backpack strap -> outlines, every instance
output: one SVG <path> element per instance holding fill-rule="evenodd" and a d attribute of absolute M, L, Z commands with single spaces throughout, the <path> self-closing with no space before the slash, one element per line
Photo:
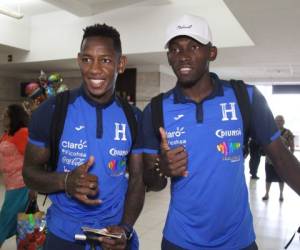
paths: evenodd
<path fill-rule="evenodd" d="M 164 128 L 163 109 L 163 97 L 164 93 L 160 93 L 160 94 L 152 98 L 150 103 L 151 107 L 152 125 L 156 134 L 156 135 L 160 140 L 160 135 L 159 128 L 162 127 Z"/>
<path fill-rule="evenodd" d="M 57 167 L 57 164 L 59 152 L 59 144 L 60 140 L 64 127 L 65 119 L 67 112 L 68 108 L 67 108 L 69 103 L 70 91 L 68 90 L 57 95 L 55 101 L 55 107 L 54 112 L 52 118 L 50 130 L 50 159 L 47 168 L 50 171 L 55 171 Z"/>
<path fill-rule="evenodd" d="M 236 96 L 241 113 L 242 117 L 244 130 L 243 129 L 244 135 L 244 149 L 248 142 L 250 134 L 250 123 L 251 105 L 248 93 L 246 84 L 242 81 L 240 80 L 230 80 L 230 84 L 232 85 L 235 95 Z M 152 124 L 155 132 L 158 138 L 160 138 L 159 129 L 160 127 L 164 127 L 163 110 L 163 93 L 161 93 L 151 99 L 151 106 Z"/>
<path fill-rule="evenodd" d="M 244 150 L 248 144 L 248 142 L 250 134 L 250 123 L 251 109 L 251 105 L 248 93 L 246 84 L 241 80 L 230 80 L 230 84 L 232 85 L 241 113 L 243 122 L 244 142 Z"/>
<path fill-rule="evenodd" d="M 130 131 L 131 132 L 132 140 L 132 144 L 133 146 L 136 141 L 137 137 L 138 126 L 136 118 L 134 113 L 133 108 L 128 102 L 128 101 L 118 96 L 117 97 L 122 107 L 128 122 Z"/>

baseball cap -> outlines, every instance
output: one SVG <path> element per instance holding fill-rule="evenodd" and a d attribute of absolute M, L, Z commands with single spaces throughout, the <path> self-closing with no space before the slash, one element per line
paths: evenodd
<path fill-rule="evenodd" d="M 187 36 L 192 38 L 205 45 L 212 41 L 212 36 L 211 31 L 207 22 L 204 18 L 192 15 L 185 14 L 177 20 L 169 25 L 166 32 L 165 48 L 167 48 L 170 41 L 172 39 L 178 36 Z"/>

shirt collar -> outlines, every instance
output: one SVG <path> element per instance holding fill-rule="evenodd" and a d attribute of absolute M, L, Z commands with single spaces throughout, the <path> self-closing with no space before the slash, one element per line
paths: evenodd
<path fill-rule="evenodd" d="M 224 94 L 223 86 L 220 79 L 219 78 L 215 73 L 210 73 L 210 77 L 212 78 L 213 84 L 213 90 L 211 94 L 207 97 L 204 99 L 211 99 L 217 96 L 223 96 Z M 183 94 L 181 89 L 177 83 L 176 86 L 173 90 L 174 100 L 174 104 L 180 103 L 184 103 L 191 102 L 191 100 Z"/>
<path fill-rule="evenodd" d="M 91 99 L 86 93 L 83 86 L 81 86 L 79 92 L 80 90 L 80 95 L 82 95 L 86 102 L 90 104 L 92 106 L 100 108 L 105 108 L 109 106 L 115 101 L 116 101 L 117 97 L 116 99 L 115 92 L 111 97 L 106 103 L 102 104 L 99 103 Z"/>

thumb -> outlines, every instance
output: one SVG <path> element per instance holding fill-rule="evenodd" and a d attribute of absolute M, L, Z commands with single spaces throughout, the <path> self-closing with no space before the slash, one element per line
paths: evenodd
<path fill-rule="evenodd" d="M 90 167 L 94 164 L 95 159 L 94 156 L 90 156 L 87 162 L 83 164 L 83 170 L 87 173 L 88 172 Z"/>
<path fill-rule="evenodd" d="M 167 136 L 166 132 L 164 128 L 160 127 L 159 129 L 161 137 L 161 149 L 165 151 L 171 150 L 170 149 L 168 142 L 167 137 Z"/>

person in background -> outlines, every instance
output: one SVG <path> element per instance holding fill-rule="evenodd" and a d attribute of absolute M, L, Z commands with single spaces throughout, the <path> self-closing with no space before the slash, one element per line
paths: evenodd
<path fill-rule="evenodd" d="M 145 184 L 149 190 L 158 191 L 166 187 L 169 178 L 171 182 L 171 198 L 167 217 L 163 233 L 162 250 L 206 249 L 215 250 L 258 250 L 253 224 L 253 219 L 250 209 L 247 185 L 245 180 L 243 142 L 244 144 L 243 121 L 236 97 L 230 82 L 220 79 L 216 74 L 209 72 L 209 64 L 217 58 L 217 48 L 213 45 L 210 28 L 203 18 L 191 15 L 184 15 L 169 25 L 166 34 L 165 45 L 168 61 L 176 76 L 177 80 L 175 87 L 163 94 L 163 109 L 164 127 L 159 131 L 155 131 L 152 120 L 152 112 L 158 112 L 151 109 L 151 105 L 146 106 L 143 112 L 144 176 Z M 252 85 L 246 85 L 251 102 L 250 125 L 250 136 L 261 145 L 274 164 L 275 168 L 289 185 L 300 194 L 300 165 L 298 161 L 286 148 L 280 138 L 280 132 L 276 126 L 273 116 L 262 94 Z M 225 131 L 221 136 L 219 131 Z"/>
<path fill-rule="evenodd" d="M 262 150 L 260 145 L 256 143 L 253 139 L 250 139 L 249 144 L 249 156 L 250 154 L 249 167 L 251 176 L 251 180 L 252 179 L 256 180 L 260 178 L 257 175 L 258 168 L 260 163 L 260 161 L 262 154 Z"/>
<path fill-rule="evenodd" d="M 141 133 L 137 132 L 137 136 L 134 140 L 120 100 L 115 93 L 115 87 L 118 74 L 124 73 L 127 60 L 122 53 L 120 34 L 116 29 L 105 24 L 96 24 L 85 28 L 77 58 L 82 77 L 82 83 L 81 87 L 70 92 L 70 100 L 62 134 L 58 147 L 59 155 L 55 170 L 51 172 L 45 170 L 44 165 L 49 162 L 51 151 L 49 144 L 51 136 L 49 132 L 55 104 L 55 97 L 44 102 L 32 114 L 29 129 L 29 142 L 26 150 L 23 174 L 26 184 L 37 191 L 49 194 L 52 203 L 47 212 L 47 226 L 48 230 L 44 250 L 80 250 L 87 249 L 87 242 L 80 242 L 75 240 L 75 234 L 83 234 L 82 226 L 99 229 L 106 228 L 108 233 L 116 233 L 122 236 L 117 239 L 106 237 L 98 237 L 98 244 L 101 249 L 138 249 L 138 237 L 132 228 L 143 207 L 145 192 L 143 180 Z M 141 112 L 135 107 L 131 107 L 137 121 L 141 120 Z M 127 168 L 130 176 L 126 178 Z"/>
<path fill-rule="evenodd" d="M 269 199 L 269 193 L 272 182 L 278 182 L 280 191 L 279 201 L 283 202 L 284 198 L 283 195 L 284 183 L 283 179 L 278 175 L 274 166 L 270 158 L 266 157 L 265 167 L 266 177 L 266 192 L 262 199 L 263 200 L 265 201 Z M 292 132 L 284 127 L 285 121 L 283 115 L 279 115 L 275 117 L 275 121 L 277 126 L 280 131 L 281 139 L 285 146 L 289 149 L 291 153 L 294 153 L 294 136 Z"/>
<path fill-rule="evenodd" d="M 29 200 L 35 196 L 35 192 L 30 192 L 23 182 L 22 172 L 25 148 L 28 140 L 28 129 L 27 129 L 29 117 L 22 105 L 16 104 L 10 104 L 4 112 L 3 119 L 4 134 L 0 137 L 0 170 L 3 176 L 6 191 L 4 201 L 0 213 L 0 247 L 6 239 L 16 234 L 17 222 L 17 214 L 20 212 L 24 212 Z M 29 198 L 29 192 L 32 196 Z"/>

